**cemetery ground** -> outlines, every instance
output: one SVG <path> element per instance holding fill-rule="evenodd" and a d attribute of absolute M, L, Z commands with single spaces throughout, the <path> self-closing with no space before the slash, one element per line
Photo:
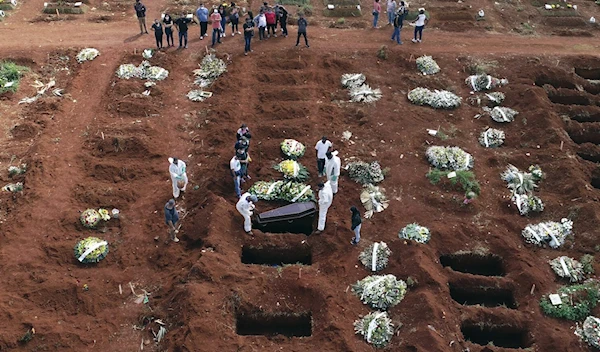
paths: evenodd
<path fill-rule="evenodd" d="M 563 27 L 547 24 L 535 6 L 506 3 L 489 9 L 487 21 L 474 21 L 478 3 L 456 12 L 473 17 L 438 19 L 439 28 L 426 30 L 423 44 L 410 44 L 406 26 L 401 47 L 389 41 L 392 29 L 366 30 L 350 24 L 370 21 L 370 3 L 363 2 L 363 18 L 350 20 L 340 28 L 328 28 L 334 20 L 318 14 L 323 4 L 313 3 L 308 49 L 292 47 L 296 28 L 290 25 L 290 37 L 254 43 L 254 53 L 244 58 L 242 38 L 225 38 L 216 55 L 227 62 L 227 71 L 209 89 L 214 96 L 199 104 L 185 98 L 194 80 L 192 73 L 206 53 L 205 44 L 196 38 L 197 26 L 190 27 L 190 50 L 158 52 L 149 62 L 169 70 L 169 77 L 152 88 L 146 97 L 143 80 L 119 80 L 114 73 L 120 64 L 141 62 L 141 49 L 153 47 L 153 35 L 139 37 L 131 6 L 109 11 L 92 2 L 85 14 L 40 21 L 42 1 L 25 1 L 0 23 L 0 58 L 28 67 L 17 92 L 0 94 L 0 170 L 26 162 L 22 193 L 0 192 L 0 350 L 23 351 L 259 351 L 370 351 L 374 349 L 353 331 L 353 322 L 370 311 L 348 287 L 369 274 L 356 258 L 373 241 L 385 241 L 393 252 L 385 272 L 411 283 L 403 301 L 388 311 L 397 329 L 387 351 L 591 351 L 573 332 L 574 322 L 546 317 L 539 308 L 540 297 L 564 285 L 546 262 L 560 255 L 577 258 L 600 251 L 598 228 L 600 224 L 600 146 L 600 64 L 597 26 Z M 359 247 L 350 246 L 350 205 L 360 206 L 360 187 L 342 172 L 339 191 L 329 212 L 326 230 L 320 235 L 262 233 L 256 229 L 254 239 L 244 234 L 228 168 L 239 123 L 247 123 L 252 131 L 250 182 L 280 178 L 271 165 L 281 160 L 280 141 L 294 137 L 308 146 L 306 155 L 299 160 L 310 170 L 313 190 L 318 182 L 312 145 L 326 134 L 343 160 L 352 156 L 367 161 L 377 160 L 389 171 L 381 184 L 390 200 L 389 208 L 364 221 Z M 457 146 L 472 154 L 482 195 L 466 206 L 460 191 L 429 183 L 425 151 L 429 145 Z M 513 123 L 500 125 L 488 117 L 474 118 L 482 109 L 468 103 L 471 88 L 463 83 L 467 76 L 481 71 L 507 80 L 505 105 L 520 112 Z M 536 194 L 545 201 L 543 213 L 520 217 L 500 176 L 509 163 L 522 169 L 539 164 L 546 176 Z M 175 155 L 187 161 L 190 185 L 180 205 L 186 214 L 178 243 L 168 243 L 162 210 L 171 193 L 167 157 Z M 574 221 L 573 234 L 560 249 L 534 247 L 524 242 L 520 232 L 528 224 L 565 217 Z M 406 93 L 419 86 L 453 91 L 464 99 L 460 109 L 440 110 L 410 104 Z M 370 87 L 382 89 L 383 98 L 372 104 L 348 103 L 347 91 L 339 84 L 342 73 L 363 72 Z M 109 255 L 97 265 L 79 265 L 73 255 L 73 245 L 89 235 L 109 241 Z M 78 223 L 81 210 L 100 207 L 119 208 L 121 217 L 96 230 L 85 229 Z M 400 240 L 397 231 L 413 221 L 430 228 L 432 236 L 427 245 Z M 482 147 L 476 139 L 488 125 L 506 131 L 505 144 L 495 150 Z M 35 80 L 47 84 L 53 77 L 63 96 L 46 95 L 31 103 L 18 104 L 21 99 L 36 95 Z M 442 71 L 426 77 L 416 69 L 415 58 L 432 54 Z M 101 53 L 95 60 L 80 64 L 73 58 L 84 47 L 96 47 Z M 531 19 L 535 33 L 519 33 L 521 15 Z M 153 17 L 170 4 L 157 1 L 145 3 Z M 158 318 L 169 331 L 158 345 L 151 331 L 158 331 Z M 580 20 L 595 10 L 582 1 Z M 429 7 L 434 9 L 460 6 L 438 1 Z M 280 205 L 258 201 L 259 212 Z M 376 56 L 382 45 L 388 45 L 386 60 Z M 19 342 L 32 327 L 36 330 L 29 341 Z M 2 185 L 15 181 L 2 171 Z M 343 131 L 353 132 L 350 141 L 342 139 Z M 427 128 L 442 131 L 437 137 L 427 133 Z M 269 335 L 275 329 L 285 334 Z"/>

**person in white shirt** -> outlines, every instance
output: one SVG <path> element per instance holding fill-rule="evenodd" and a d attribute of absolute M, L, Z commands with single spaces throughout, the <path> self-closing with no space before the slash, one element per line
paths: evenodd
<path fill-rule="evenodd" d="M 425 9 L 420 7 L 418 17 L 411 23 L 415 23 L 414 37 L 412 40 L 413 43 L 421 42 L 422 40 L 422 33 L 425 26 L 428 22 L 427 16 L 425 14 Z M 417 35 L 418 33 L 418 37 L 417 39 Z"/>
<path fill-rule="evenodd" d="M 230 163 L 230 171 L 233 178 L 235 192 L 239 199 L 241 196 L 240 182 L 241 172 L 241 164 L 236 154 L 231 160 Z"/>
<path fill-rule="evenodd" d="M 340 158 L 336 155 L 339 153 L 335 151 L 333 152 L 327 152 L 326 155 L 325 169 L 327 178 L 331 186 L 333 194 L 336 194 L 338 191 L 338 184 L 340 172 L 341 162 Z"/>
<path fill-rule="evenodd" d="M 326 136 L 323 136 L 322 139 L 317 142 L 315 147 L 317 160 L 317 164 L 318 172 L 319 176 L 324 176 L 324 171 L 326 154 L 330 149 L 332 147 L 332 143 L 328 140 Z"/>
<path fill-rule="evenodd" d="M 318 201 L 319 209 L 319 214 L 317 230 L 314 234 L 319 234 L 325 229 L 326 219 L 327 212 L 332 203 L 333 199 L 333 194 L 329 180 L 325 183 L 319 183 L 318 187 L 319 191 L 318 195 L 319 197 Z"/>
<path fill-rule="evenodd" d="M 388 0 L 387 3 L 387 13 L 388 25 L 393 25 L 396 11 L 397 4 L 395 0 Z"/>
<path fill-rule="evenodd" d="M 251 217 L 255 208 L 254 203 L 258 201 L 257 197 L 247 192 L 241 196 L 236 205 L 236 208 L 240 214 L 244 217 L 244 228 L 245 232 L 249 235 L 253 235 L 252 231 L 252 226 Z"/>
<path fill-rule="evenodd" d="M 174 198 L 178 198 L 180 194 L 180 190 L 185 192 L 188 182 L 188 179 L 186 173 L 186 166 L 185 162 L 175 157 L 167 159 L 170 161 L 169 171 L 172 179 L 173 195 Z M 183 187 L 180 188 L 179 182 L 183 182 Z"/>

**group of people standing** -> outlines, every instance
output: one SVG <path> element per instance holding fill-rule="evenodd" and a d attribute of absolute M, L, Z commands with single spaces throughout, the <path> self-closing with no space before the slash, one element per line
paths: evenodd
<path fill-rule="evenodd" d="M 391 39 L 393 41 L 400 45 L 403 44 L 400 35 L 404 20 L 408 14 L 408 8 L 403 0 L 398 3 L 394 0 L 388 0 L 386 9 L 388 25 L 392 25 L 394 29 Z M 424 8 L 419 8 L 417 16 L 411 23 L 415 24 L 413 43 L 420 43 L 422 40 L 422 35 L 424 27 L 429 22 Z M 374 0 L 373 11 L 373 28 L 380 28 L 378 25 L 379 15 L 382 10 L 380 0 Z"/>
<path fill-rule="evenodd" d="M 279 29 L 283 38 L 288 36 L 287 26 L 289 13 L 285 7 L 278 4 L 272 7 L 266 2 L 260 7 L 258 15 L 254 16 L 252 11 L 248 12 L 242 27 L 243 33 L 239 29 L 241 10 L 233 1 L 230 5 L 222 4 L 210 10 L 201 3 L 193 15 L 182 12 L 176 20 L 169 13 L 163 14 L 161 19 L 155 19 L 151 27 L 154 32 L 157 49 L 164 49 L 163 39 L 166 35 L 167 47 L 174 46 L 173 31 L 177 28 L 179 39 L 179 49 L 187 48 L 188 42 L 188 28 L 191 23 L 198 23 L 200 28 L 199 37 L 201 41 L 209 36 L 208 29 L 210 23 L 212 30 L 212 47 L 221 42 L 226 36 L 227 23 L 231 25 L 231 36 L 243 34 L 245 44 L 245 55 L 252 52 L 251 43 L 254 33 L 254 29 L 257 28 L 260 41 L 276 36 Z M 146 14 L 146 8 L 140 0 L 136 0 L 134 7 L 140 28 L 140 35 L 148 33 L 145 20 Z M 300 12 L 298 22 L 298 34 L 296 45 L 297 47 L 303 35 L 306 47 L 309 47 L 307 36 L 307 30 L 308 22 Z"/>

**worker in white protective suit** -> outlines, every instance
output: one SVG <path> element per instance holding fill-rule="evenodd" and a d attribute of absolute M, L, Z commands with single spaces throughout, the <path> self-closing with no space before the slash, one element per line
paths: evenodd
<path fill-rule="evenodd" d="M 317 230 L 314 234 L 320 234 L 325 228 L 326 218 L 327 212 L 332 203 L 333 199 L 333 194 L 330 182 L 328 181 L 325 183 L 319 183 L 318 187 L 319 189 L 318 197 L 319 213 L 318 223 Z"/>
<path fill-rule="evenodd" d="M 244 218 L 244 228 L 245 232 L 249 235 L 253 235 L 252 231 L 252 226 L 251 217 L 255 208 L 254 203 L 258 201 L 256 196 L 246 192 L 241 196 L 236 205 L 236 208 L 239 212 Z"/>
<path fill-rule="evenodd" d="M 333 194 L 336 194 L 338 191 L 338 183 L 340 174 L 341 162 L 340 158 L 337 156 L 338 150 L 333 152 L 326 152 L 325 168 L 327 179 L 331 186 Z"/>
<path fill-rule="evenodd" d="M 186 166 L 185 162 L 174 157 L 168 159 L 170 163 L 169 170 L 171 176 L 173 189 L 173 197 L 178 198 L 180 194 L 180 190 L 185 192 L 188 182 L 188 179 L 186 173 Z M 183 187 L 182 185 L 181 189 L 179 183 L 183 182 Z"/>

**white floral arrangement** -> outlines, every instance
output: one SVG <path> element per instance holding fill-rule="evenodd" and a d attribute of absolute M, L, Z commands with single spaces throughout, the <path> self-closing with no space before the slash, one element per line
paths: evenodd
<path fill-rule="evenodd" d="M 248 191 L 250 193 L 257 196 L 258 199 L 263 200 L 277 200 L 279 196 L 281 186 L 286 182 L 282 181 L 277 181 L 271 182 L 261 181 L 257 181 L 252 185 Z"/>
<path fill-rule="evenodd" d="M 284 155 L 294 160 L 299 158 L 304 155 L 306 149 L 304 145 L 300 142 L 294 139 L 284 139 L 281 144 L 281 149 Z"/>
<path fill-rule="evenodd" d="M 313 191 L 311 190 L 311 186 L 301 183 L 289 181 L 276 181 L 272 182 L 256 181 L 248 191 L 248 192 L 254 195 L 259 199 L 264 200 L 284 200 L 292 203 L 297 202 L 301 202 L 314 201 L 315 199 Z"/>
<path fill-rule="evenodd" d="M 505 94 L 501 92 L 489 92 L 482 95 L 476 95 L 469 98 L 469 102 L 473 105 L 480 106 L 485 105 L 483 106 L 493 107 L 501 105 L 505 98 Z"/>
<path fill-rule="evenodd" d="M 479 143 L 483 146 L 487 148 L 496 148 L 500 146 L 504 143 L 505 137 L 505 133 L 501 130 L 491 128 L 487 128 L 486 130 L 482 132 L 479 138 Z"/>
<path fill-rule="evenodd" d="M 532 192 L 538 187 L 538 183 L 543 179 L 544 175 L 541 169 L 538 165 L 531 165 L 528 170 L 530 172 L 525 172 L 521 171 L 513 165 L 509 164 L 506 169 L 501 175 L 501 179 L 508 183 L 507 187 L 514 193 L 519 194 L 527 194 Z"/>
<path fill-rule="evenodd" d="M 153 56 L 155 52 L 155 50 L 153 49 L 144 49 L 142 53 L 142 57 L 147 60 L 151 59 Z"/>
<path fill-rule="evenodd" d="M 426 152 L 426 156 L 431 165 L 441 170 L 447 170 L 458 171 L 471 169 L 474 165 L 474 159 L 470 154 L 458 147 L 430 146 Z"/>
<path fill-rule="evenodd" d="M 227 66 L 225 62 L 221 59 L 217 58 L 215 54 L 212 53 L 205 56 L 204 57 L 199 65 L 201 67 L 193 71 L 196 78 L 194 83 L 202 88 L 208 87 L 220 76 L 227 71 Z"/>
<path fill-rule="evenodd" d="M 386 310 L 400 303 L 406 294 L 407 285 L 403 280 L 399 280 L 393 275 L 389 274 L 387 275 L 372 275 L 356 282 L 352 287 L 352 292 L 358 296 L 364 304 L 369 305 L 371 308 L 379 310 Z"/>
<path fill-rule="evenodd" d="M 158 81 L 166 79 L 169 75 L 169 71 L 161 67 L 156 66 L 152 66 L 148 61 L 144 60 L 138 67 L 132 64 L 124 64 L 120 65 L 116 72 L 116 74 L 119 78 L 124 79 L 137 78 L 147 80 L 153 80 Z"/>
<path fill-rule="evenodd" d="M 14 193 L 23 191 L 23 188 L 24 186 L 22 182 L 15 182 L 17 183 L 12 183 L 8 184 L 3 187 L 2 188 L 3 191 L 13 192 Z"/>
<path fill-rule="evenodd" d="M 560 277 L 565 278 L 569 278 L 571 282 L 577 282 L 581 281 L 585 279 L 585 274 L 583 270 L 583 265 L 578 261 L 572 258 L 565 256 L 561 256 L 549 261 L 549 263 L 554 272 Z"/>
<path fill-rule="evenodd" d="M 494 89 L 508 84 L 508 79 L 500 79 L 484 74 L 480 75 L 472 75 L 466 78 L 465 83 L 470 86 L 473 91 L 481 91 Z"/>
<path fill-rule="evenodd" d="M 451 92 L 444 90 L 430 90 L 426 88 L 419 87 L 412 90 L 408 93 L 408 100 L 414 104 L 423 106 L 426 105 L 430 106 L 436 109 L 455 109 L 461 105 L 462 98 Z"/>
<path fill-rule="evenodd" d="M 544 204 L 540 197 L 530 194 L 512 194 L 511 200 L 517 207 L 519 211 L 520 215 L 526 215 L 532 212 L 542 212 L 544 209 Z"/>
<path fill-rule="evenodd" d="M 372 272 L 383 270 L 387 266 L 389 257 L 392 253 L 391 251 L 385 242 L 375 242 L 367 247 L 367 248 L 360 253 L 358 258 L 361 263 L 369 270 L 374 271 Z"/>
<path fill-rule="evenodd" d="M 364 185 L 369 184 L 375 184 L 384 181 L 384 175 L 380 165 L 377 161 L 375 161 L 368 163 L 361 161 L 354 161 L 347 164 L 347 168 L 348 172 L 350 178 L 356 182 Z"/>
<path fill-rule="evenodd" d="M 353 73 L 349 74 L 343 74 L 341 78 L 341 83 L 344 88 L 349 88 L 362 86 L 366 80 L 366 78 L 364 74 L 358 73 Z"/>
<path fill-rule="evenodd" d="M 519 114 L 517 111 L 507 107 L 496 106 L 491 109 L 487 107 L 482 108 L 486 113 L 490 115 L 493 120 L 500 123 L 507 123 L 514 121 L 515 116 Z"/>
<path fill-rule="evenodd" d="M 525 242 L 533 244 L 537 246 L 543 246 L 546 242 L 553 248 L 559 248 L 564 242 L 567 236 L 572 234 L 573 222 L 567 218 L 563 218 L 560 222 L 549 221 L 536 224 L 528 224 L 522 231 L 522 235 L 524 238 Z"/>
<path fill-rule="evenodd" d="M 84 48 L 77 54 L 76 59 L 79 63 L 82 63 L 86 61 L 91 61 L 95 59 L 100 53 L 97 49 L 93 48 Z"/>
<path fill-rule="evenodd" d="M 80 217 L 80 221 L 82 225 L 88 228 L 94 228 L 102 221 L 107 221 L 111 219 L 111 216 L 108 210 L 102 208 L 97 211 L 94 209 L 87 209 L 81 213 Z"/>
<path fill-rule="evenodd" d="M 384 210 L 389 206 L 389 202 L 385 194 L 385 190 L 381 187 L 369 183 L 364 185 L 363 189 L 360 195 L 361 204 L 362 203 L 366 210 L 364 217 L 368 219 L 372 217 L 374 213 L 382 212 Z"/>
<path fill-rule="evenodd" d="M 309 173 L 306 167 L 294 160 L 284 160 L 279 163 L 273 166 L 274 169 L 282 173 L 283 173 L 284 178 L 298 181 L 302 182 L 306 181 L 309 177 Z"/>
<path fill-rule="evenodd" d="M 531 212 L 540 212 L 544 210 L 544 204 L 540 198 L 532 194 L 535 189 L 538 188 L 538 183 L 543 179 L 544 175 L 540 167 L 536 165 L 531 165 L 528 170 L 530 172 L 523 172 L 514 166 L 509 164 L 506 170 L 501 175 L 501 179 L 507 182 L 507 186 L 511 193 L 511 200 L 517 207 L 521 215 L 525 215 Z"/>
<path fill-rule="evenodd" d="M 382 93 L 380 89 L 372 89 L 368 84 L 364 84 L 356 87 L 352 87 L 349 89 L 349 93 L 352 102 L 371 103 L 377 101 L 382 98 Z"/>
<path fill-rule="evenodd" d="M 192 90 L 186 95 L 189 100 L 196 102 L 202 102 L 206 100 L 208 98 L 212 96 L 212 92 L 203 91 L 202 89 L 197 89 L 199 90 Z"/>
<path fill-rule="evenodd" d="M 426 243 L 430 241 L 431 235 L 429 229 L 416 223 L 411 223 L 403 228 L 399 233 L 399 238 L 404 239 L 411 240 L 415 241 L 419 243 Z"/>
<path fill-rule="evenodd" d="M 430 56 L 422 56 L 418 58 L 417 57 L 416 62 L 417 67 L 422 74 L 423 72 L 423 75 L 431 75 L 440 72 L 440 68 L 436 61 Z"/>
<path fill-rule="evenodd" d="M 394 332 L 394 328 L 391 320 L 386 312 L 373 312 L 355 321 L 354 324 L 355 333 L 362 335 L 367 342 L 378 348 L 383 348 L 389 344 Z"/>
<path fill-rule="evenodd" d="M 591 346 L 597 348 L 595 349 L 600 349 L 600 319 L 596 317 L 592 316 L 588 316 L 584 321 L 582 327 L 577 327 L 575 331 L 575 335 L 579 336 L 580 338 Z"/>
<path fill-rule="evenodd" d="M 9 177 L 13 178 L 12 177 L 24 174 L 27 170 L 27 165 L 25 164 L 21 164 L 20 166 L 16 166 L 12 165 L 8 167 L 8 173 Z"/>

